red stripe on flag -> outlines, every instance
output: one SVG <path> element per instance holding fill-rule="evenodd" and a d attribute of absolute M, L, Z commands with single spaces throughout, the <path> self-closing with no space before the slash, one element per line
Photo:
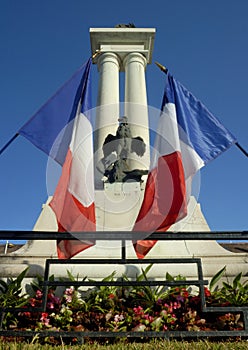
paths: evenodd
<path fill-rule="evenodd" d="M 171 154 L 162 156 L 158 160 L 157 166 L 149 173 L 143 202 L 140 211 L 133 229 L 133 231 L 138 231 L 151 232 L 158 231 L 163 232 L 168 230 L 171 225 L 184 217 L 187 213 L 186 188 L 182 160 L 180 152 L 174 152 Z M 157 241 L 138 241 L 133 243 L 138 258 L 143 258 L 155 244 Z"/>
<path fill-rule="evenodd" d="M 69 149 L 62 171 L 62 174 L 50 205 L 56 215 L 58 226 L 58 232 L 65 232 L 90 231 L 95 231 L 95 206 L 93 201 L 89 206 L 85 206 L 74 197 L 68 190 L 68 185 L 69 185 L 72 160 L 72 155 Z M 95 244 L 92 242 L 72 241 L 68 241 L 58 241 L 57 249 L 59 258 L 69 258 Z"/>
<path fill-rule="evenodd" d="M 87 249 L 95 244 L 93 241 L 92 244 L 87 244 L 79 240 L 57 240 L 57 250 L 58 258 L 61 259 L 68 259 L 85 250 L 86 249 Z M 59 225 L 58 233 L 59 232 L 66 232 L 63 228 L 63 227 Z"/>

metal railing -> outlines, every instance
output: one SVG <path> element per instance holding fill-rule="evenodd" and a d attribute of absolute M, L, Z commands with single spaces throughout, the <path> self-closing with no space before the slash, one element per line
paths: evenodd
<path fill-rule="evenodd" d="M 84 287 L 97 286 L 119 286 L 123 287 L 128 286 L 157 286 L 161 285 L 171 287 L 183 285 L 194 286 L 199 287 L 199 294 L 201 302 L 201 309 L 203 313 L 243 313 L 244 330 L 235 331 L 169 331 L 157 332 L 153 331 L 137 332 L 97 332 L 85 331 L 81 332 L 63 331 L 21 331 L 3 330 L 0 326 L 0 336 L 11 336 L 32 337 L 36 335 L 40 337 L 75 337 L 82 342 L 85 337 L 98 338 L 127 337 L 128 338 L 150 337 L 165 338 L 197 338 L 212 337 L 216 338 L 235 337 L 248 337 L 248 307 L 210 307 L 206 305 L 204 287 L 209 282 L 203 278 L 201 258 L 149 259 L 126 259 L 126 241 L 143 239 L 142 240 L 172 241 L 187 240 L 215 240 L 248 241 L 248 231 L 224 232 L 183 232 L 171 233 L 173 232 L 159 233 L 155 232 L 144 238 L 144 232 L 112 232 L 85 232 L 65 233 L 38 231 L 0 231 L 0 239 L 15 240 L 55 240 L 59 239 L 68 240 L 109 240 L 122 241 L 120 258 L 106 259 L 86 259 L 82 258 L 78 259 L 46 259 L 44 276 L 42 305 L 38 308 L 25 308 L 25 311 L 41 312 L 45 310 L 47 301 L 48 287 L 67 286 L 80 286 Z M 113 264 L 127 265 L 134 264 L 196 264 L 197 270 L 197 279 L 191 280 L 164 281 L 159 280 L 131 281 L 127 281 L 122 279 L 115 281 L 53 281 L 49 280 L 51 265 L 63 265 L 64 264 L 82 265 Z M 0 320 L 2 320 L 5 313 L 9 311 L 16 312 L 23 311 L 23 308 L 16 308 L 0 307 Z"/>
<path fill-rule="evenodd" d="M 190 231 L 178 232 L 156 232 L 149 234 L 144 238 L 144 232 L 116 231 L 79 232 L 62 232 L 40 231 L 16 231 L 0 230 L 0 240 L 49 240 L 77 240 L 75 239 L 84 240 L 126 240 L 159 240 L 163 241 L 194 240 L 241 240 L 248 241 L 248 231 L 229 231 L 231 232 L 223 231 L 224 232 L 216 231 L 206 231 L 194 232 Z"/>

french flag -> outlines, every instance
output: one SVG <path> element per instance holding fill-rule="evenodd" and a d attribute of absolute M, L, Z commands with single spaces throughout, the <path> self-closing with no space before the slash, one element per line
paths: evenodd
<path fill-rule="evenodd" d="M 187 207 L 191 192 L 191 186 L 194 175 L 205 165 L 237 142 L 236 138 L 222 125 L 218 119 L 211 114 L 205 106 L 169 73 L 168 73 L 166 86 L 163 99 L 160 118 L 156 135 L 151 167 L 148 176 L 143 202 L 134 226 L 132 231 L 142 231 L 151 233 L 155 231 L 160 232 L 166 231 L 175 223 L 183 218 L 187 215 Z M 133 241 L 135 251 L 138 258 L 143 259 L 157 241 L 147 240 L 145 241 Z"/>
<path fill-rule="evenodd" d="M 90 111 L 85 109 L 89 107 L 88 99 L 90 95 L 88 92 L 90 88 L 89 79 L 89 66 L 85 72 L 78 90 L 80 98 L 74 105 L 76 112 L 73 122 L 72 135 L 64 164 L 63 163 L 62 173 L 50 205 L 56 215 L 58 226 L 58 232 L 96 231 L 94 193 L 93 137 L 93 131 L 90 119 Z M 68 259 L 95 244 L 93 242 L 84 242 L 77 240 L 59 240 L 57 245 L 58 257 Z"/>
<path fill-rule="evenodd" d="M 93 135 L 90 112 L 91 108 L 91 86 L 90 75 L 92 63 L 90 58 L 55 95 L 18 131 L 22 135 L 62 165 L 62 173 L 50 205 L 56 216 L 59 232 L 94 231 L 96 230 L 94 195 L 93 149 Z M 84 242 L 77 240 L 70 240 L 68 241 L 58 240 L 57 244 L 58 258 L 70 258 L 80 252 L 94 244 L 94 242 Z"/>

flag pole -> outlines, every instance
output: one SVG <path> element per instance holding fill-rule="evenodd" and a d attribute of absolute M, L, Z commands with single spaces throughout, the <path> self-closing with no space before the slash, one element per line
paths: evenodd
<path fill-rule="evenodd" d="M 0 149 L 0 156 L 7 148 L 19 135 L 19 133 L 17 133 Z"/>
<path fill-rule="evenodd" d="M 168 73 L 168 69 L 164 66 L 158 62 L 155 62 L 155 63 L 160 69 L 162 71 L 166 74 Z"/>
<path fill-rule="evenodd" d="M 101 55 L 101 50 L 96 50 L 92 56 L 91 55 L 92 59 L 95 59 L 100 53 Z"/>
<path fill-rule="evenodd" d="M 248 153 L 237 141 L 235 144 L 246 157 L 248 157 Z M 168 69 L 164 66 L 158 62 L 155 62 L 155 63 L 160 69 L 162 71 L 166 74 L 168 73 Z"/>
<path fill-rule="evenodd" d="M 235 144 L 241 151 L 246 157 L 248 157 L 248 153 L 237 141 Z"/>

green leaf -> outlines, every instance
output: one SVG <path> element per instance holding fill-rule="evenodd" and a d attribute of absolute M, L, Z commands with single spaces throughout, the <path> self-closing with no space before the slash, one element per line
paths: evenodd
<path fill-rule="evenodd" d="M 26 305 L 28 302 L 27 298 L 25 301 L 25 299 L 23 300 L 19 300 L 19 302 L 16 302 L 15 307 L 15 308 L 19 308 Z"/>
<path fill-rule="evenodd" d="M 16 279 L 16 284 L 19 286 L 21 286 L 21 284 L 29 268 L 28 266 L 27 268 L 20 273 Z"/>
<path fill-rule="evenodd" d="M 221 270 L 216 273 L 211 280 L 209 286 L 210 291 L 212 291 L 214 286 L 221 278 L 224 274 L 226 270 L 226 266 L 224 266 Z"/>
<path fill-rule="evenodd" d="M 153 265 L 153 264 L 149 264 L 145 269 L 144 271 L 146 276 L 152 267 Z"/>
<path fill-rule="evenodd" d="M 122 277 L 124 281 L 128 281 L 129 282 L 130 281 L 129 277 L 125 274 L 122 274 Z"/>
<path fill-rule="evenodd" d="M 149 264 L 144 270 L 142 267 L 141 271 L 142 269 L 142 273 L 138 276 L 136 277 L 136 281 L 141 281 L 145 280 L 143 279 L 148 280 L 147 275 L 153 265 L 154 264 Z"/>
<path fill-rule="evenodd" d="M 234 278 L 233 283 L 233 288 L 236 289 L 240 281 L 242 276 L 242 272 L 241 272 Z"/>
<path fill-rule="evenodd" d="M 143 279 L 146 281 L 148 281 L 148 278 L 146 274 L 144 269 L 142 267 L 141 271 L 142 269 Z"/>
<path fill-rule="evenodd" d="M 224 289 L 228 290 L 229 291 L 233 291 L 233 287 L 229 284 L 225 282 L 223 282 L 223 285 Z"/>
<path fill-rule="evenodd" d="M 76 281 L 76 279 L 75 278 L 69 270 L 67 270 L 67 274 L 71 282 L 72 281 Z"/>
<path fill-rule="evenodd" d="M 0 280 L 0 289 L 2 293 L 5 293 L 8 286 L 6 282 L 2 280 Z"/>
<path fill-rule="evenodd" d="M 174 277 L 167 272 L 166 275 L 166 281 L 173 282 L 174 281 Z"/>
<path fill-rule="evenodd" d="M 106 282 L 110 281 L 114 281 L 113 280 L 114 275 L 115 277 L 116 271 L 112 271 L 114 272 L 112 273 L 108 276 L 102 279 L 102 281 L 106 281 Z"/>

